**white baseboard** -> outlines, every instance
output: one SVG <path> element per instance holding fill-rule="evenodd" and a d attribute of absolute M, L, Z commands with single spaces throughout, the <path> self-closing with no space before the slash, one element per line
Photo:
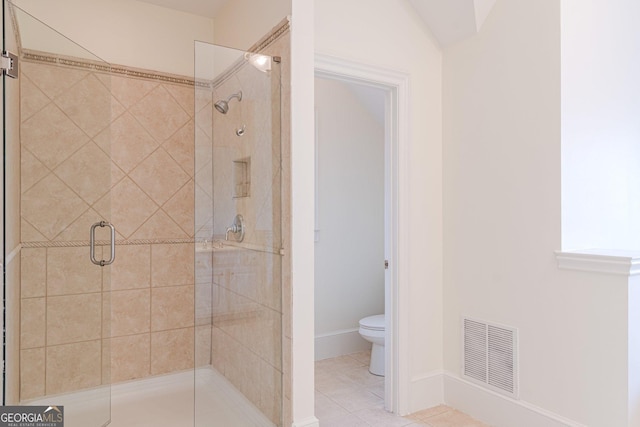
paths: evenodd
<path fill-rule="evenodd" d="M 371 349 L 371 343 L 363 339 L 358 332 L 358 329 L 343 330 L 335 331 L 325 334 L 315 336 L 315 361 L 341 356 Z"/>
<path fill-rule="evenodd" d="M 411 382 L 410 400 L 408 409 L 410 413 L 416 412 L 420 410 L 439 405 L 444 403 L 444 394 L 443 371 L 437 371 L 419 377 L 413 378 Z"/>
<path fill-rule="evenodd" d="M 294 422 L 291 427 L 319 427 L 320 425 L 319 421 L 316 417 L 312 417 L 298 422 Z"/>
<path fill-rule="evenodd" d="M 584 425 L 521 400 L 515 400 L 508 397 L 483 388 L 465 380 L 449 372 L 443 373 L 444 399 L 445 403 L 479 420 L 496 427 L 528 426 L 545 427 L 586 427 Z"/>

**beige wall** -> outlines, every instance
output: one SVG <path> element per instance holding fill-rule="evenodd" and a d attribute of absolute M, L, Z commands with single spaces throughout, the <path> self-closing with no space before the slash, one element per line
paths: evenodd
<path fill-rule="evenodd" d="M 106 2 L 97 0 L 61 0 L 53 2 L 44 0 L 16 0 L 14 3 L 38 19 L 107 62 L 180 75 L 193 76 L 194 52 L 194 40 L 213 42 L 213 20 L 133 0 L 111 0 Z M 49 31 L 28 19 L 24 19 L 29 24 L 29 31 L 21 27 L 21 33 L 24 48 L 55 52 L 48 43 L 54 39 Z M 77 49 L 70 52 L 58 52 L 77 56 Z M 61 44 L 56 40 L 55 50 Z"/>
<path fill-rule="evenodd" d="M 272 0 L 268 1 L 258 0 L 233 0 L 226 3 L 218 12 L 214 22 L 214 42 L 219 45 L 243 50 L 247 50 L 262 37 L 270 32 L 278 23 L 291 14 L 291 0 Z"/>

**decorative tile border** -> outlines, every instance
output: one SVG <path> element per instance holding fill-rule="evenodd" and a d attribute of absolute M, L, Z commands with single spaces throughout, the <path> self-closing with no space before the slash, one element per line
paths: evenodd
<path fill-rule="evenodd" d="M 87 247 L 90 245 L 89 241 L 31 241 L 31 242 L 22 242 L 22 248 L 42 248 L 65 247 Z M 138 245 L 161 244 L 181 244 L 194 243 L 197 241 L 193 238 L 178 238 L 176 239 L 149 239 L 127 240 L 116 240 L 116 245 Z M 111 241 L 105 240 L 96 240 L 95 244 L 99 246 L 102 245 L 109 245 Z"/>
<path fill-rule="evenodd" d="M 290 17 L 287 17 L 281 21 L 265 36 L 255 44 L 249 48 L 248 52 L 256 53 L 262 51 L 275 42 L 282 36 L 287 33 L 290 29 Z"/>
<path fill-rule="evenodd" d="M 237 71 L 246 61 L 240 61 L 229 68 L 223 75 L 216 79 L 216 84 L 207 80 L 197 79 L 166 73 L 158 72 L 121 65 L 111 64 L 101 61 L 71 57 L 22 48 L 21 52 L 22 60 L 52 64 L 130 77 L 181 85 L 192 86 L 209 89 L 215 86 Z M 270 33 L 251 47 L 247 52 L 260 52 L 275 42 L 290 30 L 290 20 L 288 16 L 272 29 Z"/>
<path fill-rule="evenodd" d="M 119 65 L 113 65 L 103 62 L 52 54 L 28 49 L 23 49 L 21 53 L 22 57 L 25 61 L 29 61 L 60 65 L 74 68 L 100 72 L 150 80 L 154 80 L 169 83 L 190 86 L 209 87 L 210 83 L 201 81 L 195 82 L 193 79 L 182 76 L 166 73 L 154 72 L 137 68 Z"/>

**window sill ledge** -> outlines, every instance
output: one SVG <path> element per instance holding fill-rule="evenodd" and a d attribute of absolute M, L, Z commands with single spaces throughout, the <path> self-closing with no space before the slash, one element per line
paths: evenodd
<path fill-rule="evenodd" d="M 633 276 L 640 275 L 640 251 L 611 250 L 607 249 L 586 249 L 584 250 L 570 251 L 566 252 L 560 251 L 555 252 L 558 265 L 560 269 L 574 270 L 601 273 L 628 277 Z"/>

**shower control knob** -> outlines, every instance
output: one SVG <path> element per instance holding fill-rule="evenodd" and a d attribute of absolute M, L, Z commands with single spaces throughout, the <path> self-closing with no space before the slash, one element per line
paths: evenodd
<path fill-rule="evenodd" d="M 244 238 L 245 230 L 243 216 L 239 214 L 235 216 L 233 224 L 227 228 L 225 235 L 225 240 L 229 241 L 229 234 L 232 233 L 234 234 L 234 240 L 238 242 L 242 242 Z"/>

